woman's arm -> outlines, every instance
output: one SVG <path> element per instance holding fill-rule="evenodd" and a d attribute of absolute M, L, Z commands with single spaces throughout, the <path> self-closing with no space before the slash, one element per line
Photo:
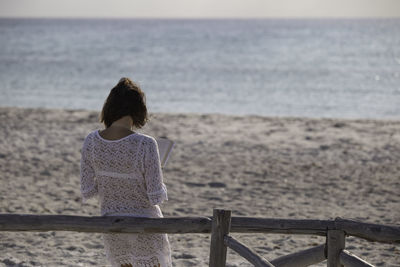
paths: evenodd
<path fill-rule="evenodd" d="M 147 189 L 147 193 L 150 203 L 153 205 L 161 204 L 163 201 L 168 200 L 167 193 L 167 189 L 163 181 L 163 176 L 161 167 L 160 160 L 159 152 L 156 140 L 150 137 L 151 138 L 146 138 L 144 145 L 145 146 L 144 169 L 144 175 Z"/>
<path fill-rule="evenodd" d="M 90 140 L 87 136 L 84 141 L 81 153 L 80 170 L 80 178 L 81 186 L 80 188 L 82 196 L 82 202 L 85 203 L 90 198 L 94 197 L 98 192 L 97 180 L 95 180 L 95 173 L 92 165 L 91 148 Z"/>

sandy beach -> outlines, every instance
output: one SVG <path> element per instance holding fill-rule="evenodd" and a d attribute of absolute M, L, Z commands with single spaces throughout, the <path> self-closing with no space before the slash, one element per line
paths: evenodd
<path fill-rule="evenodd" d="M 164 171 L 165 182 L 168 189 L 169 201 L 161 207 L 165 216 L 211 216 L 213 208 L 232 209 L 232 216 L 242 216 L 303 219 L 331 219 L 337 217 L 353 219 L 374 223 L 400 224 L 400 121 L 319 119 L 189 114 L 158 114 L 151 114 L 151 121 L 140 132 L 157 137 L 165 136 L 175 141 L 176 145 Z M 99 215 L 98 203 L 94 200 L 82 205 L 79 187 L 79 171 L 80 149 L 84 138 L 90 131 L 103 128 L 98 121 L 98 112 L 81 110 L 59 110 L 15 108 L 0 108 L 0 213 L 87 215 Z M 101 234 L 52 232 L 22 233 L 0 232 L 0 266 L 107 266 Z M 267 234 L 238 234 L 233 235 L 269 260 L 326 242 L 323 237 Z M 174 266 L 208 266 L 210 236 L 205 234 L 170 235 Z M 400 266 L 400 245 L 373 243 L 355 238 L 346 238 L 346 249 L 377 266 Z M 233 252 L 228 250 L 227 266 L 252 266 Z"/>

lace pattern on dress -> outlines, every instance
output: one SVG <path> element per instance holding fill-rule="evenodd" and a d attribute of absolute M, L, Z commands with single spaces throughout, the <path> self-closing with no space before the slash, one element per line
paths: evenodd
<path fill-rule="evenodd" d="M 136 179 L 135 174 L 136 173 L 120 173 L 114 172 L 100 171 L 96 171 L 96 176 L 103 176 L 112 177 L 123 178 L 132 179 Z"/>
<path fill-rule="evenodd" d="M 153 192 L 149 192 L 147 193 L 151 204 L 154 205 L 158 205 L 156 204 L 161 203 L 165 200 L 168 200 L 167 194 L 167 190 L 164 184 L 163 184 L 161 189 L 157 191 Z"/>
<path fill-rule="evenodd" d="M 134 267 L 145 267 L 172 266 L 171 259 L 166 258 L 165 256 L 160 254 L 161 255 L 158 255 L 146 258 L 137 258 L 133 256 L 126 256 L 113 259 L 111 258 L 108 260 L 111 262 L 112 266 L 117 266 L 119 267 L 124 264 L 130 264 Z"/>
<path fill-rule="evenodd" d="M 91 160 L 92 162 L 91 146 L 89 142 L 88 137 L 86 137 L 82 148 L 81 155 L 80 167 L 81 187 L 82 199 L 82 203 L 86 203 L 88 199 L 93 197 L 98 194 L 98 190 L 97 183 L 95 179 L 95 172 L 92 165 Z"/>
<path fill-rule="evenodd" d="M 119 140 L 106 140 L 99 135 L 98 131 L 94 131 L 85 138 L 82 148 L 81 169 L 80 173 L 82 202 L 97 195 L 100 203 L 101 214 L 109 216 L 120 214 L 145 217 L 163 217 L 158 205 L 167 199 L 167 189 L 164 183 L 157 144 L 154 138 L 141 134 L 136 133 Z M 169 242 L 166 234 L 142 234 L 108 233 L 103 235 L 105 249 L 108 260 L 115 266 L 128 263 L 138 267 L 157 266 L 167 267 L 172 266 Z"/>

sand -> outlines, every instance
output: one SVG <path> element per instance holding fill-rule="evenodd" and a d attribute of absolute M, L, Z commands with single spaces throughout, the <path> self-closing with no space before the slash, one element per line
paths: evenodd
<path fill-rule="evenodd" d="M 315 119 L 188 114 L 152 114 L 150 122 L 141 132 L 157 137 L 166 136 L 176 141 L 176 146 L 164 171 L 165 181 L 168 188 L 169 200 L 162 207 L 165 216 L 211 216 L 213 208 L 232 209 L 232 216 L 242 216 L 301 219 L 331 219 L 337 217 L 355 219 L 367 222 L 400 225 L 400 121 Z M 84 137 L 91 131 L 103 127 L 97 121 L 98 112 L 79 110 L 63 110 L 0 108 L 0 213 L 91 215 L 100 215 L 96 200 L 82 206 L 79 189 L 79 169 L 80 149 Z M 22 233 L 0 232 L 0 266 L 108 266 L 104 254 L 101 234 L 50 231 L 38 233 Z M 268 234 L 233 234 L 240 240 L 271 260 L 276 257 L 326 242 L 323 237 Z M 184 235 L 170 235 L 174 266 L 208 266 L 210 236 L 205 234 L 188 234 Z M 378 266 L 400 266 L 400 245 L 373 243 L 357 238 L 346 238 L 346 249 Z M 230 250 L 227 258 L 228 266 L 251 266 L 246 261 Z"/>

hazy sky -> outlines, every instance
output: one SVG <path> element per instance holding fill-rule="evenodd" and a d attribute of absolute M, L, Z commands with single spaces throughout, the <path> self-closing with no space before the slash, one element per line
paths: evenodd
<path fill-rule="evenodd" d="M 301 17 L 400 17 L 400 0 L 0 0 L 0 17 L 129 17 L 138 18 L 147 17 L 156 18 L 160 17 L 169 18 L 222 18 L 231 17 L 235 18 Z"/>

